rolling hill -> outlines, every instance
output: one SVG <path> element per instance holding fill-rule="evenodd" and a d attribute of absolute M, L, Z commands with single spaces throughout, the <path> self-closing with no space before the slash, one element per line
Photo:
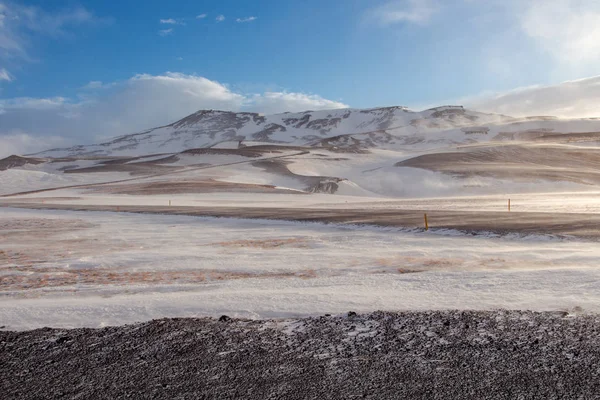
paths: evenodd
<path fill-rule="evenodd" d="M 443 106 L 417 112 L 401 107 L 363 109 L 344 109 L 268 115 L 209 110 L 202 110 L 166 126 L 117 137 L 104 143 L 49 150 L 26 156 L 12 156 L 0 161 L 1 195 L 61 188 L 76 188 L 95 194 L 148 195 L 171 193 L 190 194 L 223 192 L 293 194 L 327 193 L 366 197 L 413 197 L 556 190 L 590 190 L 600 182 L 600 119 L 560 119 L 546 116 L 521 118 L 478 112 L 458 106 Z"/>

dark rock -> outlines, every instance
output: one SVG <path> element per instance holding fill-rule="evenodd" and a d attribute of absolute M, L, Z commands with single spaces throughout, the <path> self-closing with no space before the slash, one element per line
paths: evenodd
<path fill-rule="evenodd" d="M 71 340 L 71 338 L 67 336 L 63 336 L 56 339 L 56 344 L 61 344 L 67 342 Z"/>
<path fill-rule="evenodd" d="M 242 321 L 224 326 L 218 321 L 231 321 L 227 315 L 217 319 L 166 319 L 119 327 L 66 330 L 42 329 L 26 332 L 0 331 L 0 392 L 3 398 L 28 399 L 55 398 L 61 394 L 69 398 L 231 399 L 236 398 L 295 399 L 330 398 L 415 399 L 598 398 L 600 383 L 597 376 L 600 359 L 600 315 L 582 315 L 564 318 L 552 313 L 492 311 L 488 312 L 454 311 L 406 312 L 401 313 L 379 312 L 363 315 L 350 311 L 347 318 L 309 318 L 285 321 L 284 325 L 270 321 Z M 458 327 L 469 325 L 471 330 L 438 329 L 447 322 L 453 322 Z"/>

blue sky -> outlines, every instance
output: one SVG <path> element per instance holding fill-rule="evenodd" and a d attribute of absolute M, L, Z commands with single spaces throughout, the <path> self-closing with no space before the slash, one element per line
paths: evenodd
<path fill-rule="evenodd" d="M 18 149 L 40 143 L 87 142 L 171 122 L 203 107 L 273 112 L 352 106 L 357 108 L 396 105 L 418 108 L 459 102 L 486 111 L 514 114 L 555 114 L 568 117 L 600 115 L 590 104 L 599 98 L 597 76 L 600 70 L 600 3 L 596 0 L 293 0 L 147 1 L 0 0 L 0 139 L 0 145 L 11 142 Z"/>

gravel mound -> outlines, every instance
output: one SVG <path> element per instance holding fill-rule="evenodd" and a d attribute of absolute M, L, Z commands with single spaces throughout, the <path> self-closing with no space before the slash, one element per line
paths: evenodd
<path fill-rule="evenodd" d="M 0 331 L 0 392 L 5 399 L 34 399 L 57 398 L 104 399 L 126 398 L 139 399 L 417 399 L 580 399 L 600 398 L 600 315 L 571 316 L 565 313 L 440 311 L 434 312 L 375 313 L 360 315 L 327 316 L 293 320 L 240 320 L 223 317 L 219 319 L 167 319 L 132 325 L 99 329 L 60 330 L 47 328 L 24 332 Z"/>

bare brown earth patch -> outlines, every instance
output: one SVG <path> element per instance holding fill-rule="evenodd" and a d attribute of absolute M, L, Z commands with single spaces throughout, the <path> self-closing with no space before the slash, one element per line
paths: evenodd
<path fill-rule="evenodd" d="M 67 201 L 80 200 L 81 198 L 82 197 L 68 196 L 64 196 L 58 197 L 40 197 L 22 198 L 21 201 L 31 203 L 44 203 L 47 201 Z"/>
<path fill-rule="evenodd" d="M 108 252 L 125 251 L 140 247 L 133 242 L 114 238 L 99 238 L 92 231 L 99 226 L 81 220 L 64 218 L 55 219 L 47 218 L 9 218 L 0 220 L 0 274 L 12 273 L 19 268 L 45 268 L 44 264 L 56 262 L 63 263 L 67 260 L 75 260 L 82 257 L 91 257 Z"/>
<path fill-rule="evenodd" d="M 502 258 L 484 258 L 477 260 L 468 260 L 463 258 L 451 257 L 427 257 L 397 256 L 395 257 L 379 258 L 375 260 L 376 268 L 383 268 L 381 271 L 377 269 L 378 272 L 385 272 L 408 273 L 429 271 L 468 268 L 473 268 L 481 270 L 498 269 L 508 269 L 514 267 L 524 268 L 521 264 L 516 266 Z M 548 267 L 548 263 L 543 261 L 528 260 L 526 268 Z"/>
<path fill-rule="evenodd" d="M 245 247 L 265 249 L 272 249 L 285 247 L 302 248 L 308 248 L 308 241 L 304 238 L 292 238 L 288 239 L 275 239 L 253 240 L 243 240 L 220 242 L 210 244 L 209 246 L 215 245 L 219 245 L 225 247 Z"/>
<path fill-rule="evenodd" d="M 434 267 L 448 267 L 455 266 L 463 260 L 439 258 L 413 257 L 396 257 L 394 258 L 381 258 L 375 261 L 381 266 L 385 266 L 388 267 L 397 266 L 400 264 L 415 264 L 433 268 Z"/>
<path fill-rule="evenodd" d="M 77 219 L 25 218 L 0 219 L 0 291 L 12 296 L 16 292 L 37 289 L 63 288 L 62 290 L 81 290 L 88 286 L 109 286 L 198 284 L 203 282 L 258 278 L 316 278 L 316 272 L 312 269 L 293 271 L 252 271 L 204 269 L 158 270 L 128 270 L 123 266 L 98 266 L 79 260 L 108 252 L 116 252 L 139 248 L 138 244 L 117 238 L 99 238 L 95 235 L 82 234 L 77 231 L 95 228 L 97 226 Z M 231 247 L 254 247 L 262 249 L 284 247 L 305 247 L 303 238 L 275 239 L 222 242 L 221 245 Z M 29 296 L 26 292 L 18 296 Z"/>
<path fill-rule="evenodd" d="M 241 192 L 244 193 L 273 193 L 282 194 L 291 193 L 298 194 L 298 192 L 286 189 L 278 188 L 272 185 L 268 185 L 250 184 L 220 181 L 212 179 L 206 179 L 202 180 L 183 180 L 171 181 L 139 182 L 97 186 L 87 189 L 92 193 L 138 195 L 182 194 L 189 193 Z"/>
<path fill-rule="evenodd" d="M 198 148 L 185 150 L 180 154 L 199 155 L 234 155 L 252 158 L 257 158 L 262 156 L 266 153 L 275 153 L 277 154 L 282 153 L 282 149 L 275 146 L 253 146 L 249 147 L 245 147 L 234 149 L 206 148 Z M 285 148 L 285 150 L 289 150 L 289 148 Z"/>
<path fill-rule="evenodd" d="M 10 236 L 0 236 L 0 245 L 6 247 L 0 254 L 0 274 L 10 271 L 15 271 L 19 268 L 45 268 L 44 264 L 56 262 L 63 263 L 68 260 L 75 260 L 82 257 L 92 257 L 103 254 L 104 252 L 125 251 L 140 247 L 128 242 L 107 240 L 100 241 L 94 238 L 68 238 L 60 237 L 58 232 L 49 232 L 45 234 L 37 234 L 33 232 Z M 23 245 L 15 246 L 14 242 L 23 241 Z"/>
<path fill-rule="evenodd" d="M 0 219 L 0 232 L 3 234 L 8 234 L 12 235 L 21 232 L 31 231 L 41 233 L 45 231 L 57 232 L 84 229 L 90 228 L 96 226 L 88 222 L 78 219 L 59 218 L 55 219 L 49 218 L 8 218 L 6 219 Z"/>
<path fill-rule="evenodd" d="M 422 257 L 401 256 L 396 257 L 380 258 L 375 260 L 376 267 L 386 268 L 386 270 L 399 273 L 403 273 L 422 272 L 426 270 L 446 269 L 460 266 L 464 263 L 464 259 L 450 258 Z"/>
<path fill-rule="evenodd" d="M 423 270 L 413 269 L 401 268 L 396 269 L 397 273 L 402 274 L 416 273 L 423 272 Z"/>
<path fill-rule="evenodd" d="M 178 171 L 184 168 L 180 166 L 175 166 L 163 165 L 157 162 L 139 162 L 141 163 L 123 164 L 111 164 L 113 163 L 94 165 L 96 166 L 81 168 L 74 168 L 65 170 L 64 173 L 68 174 L 83 173 L 126 172 L 130 173 L 130 175 L 147 175 Z"/>
<path fill-rule="evenodd" d="M 0 171 L 8 170 L 12 168 L 24 166 L 28 164 L 35 165 L 41 164 L 47 161 L 44 159 L 29 157 L 23 157 L 15 155 L 10 156 L 0 160 Z"/>
<path fill-rule="evenodd" d="M 399 268 L 391 269 L 385 268 L 387 269 L 378 269 L 372 272 L 374 274 L 408 274 L 425 272 L 425 270 L 421 269 L 403 268 Z"/>
<path fill-rule="evenodd" d="M 519 181 L 529 181 L 544 180 L 556 182 L 564 181 L 582 184 L 600 184 L 600 150 L 593 148 L 577 148 L 569 146 L 546 146 L 525 144 L 517 145 L 510 145 L 466 147 L 456 152 L 435 153 L 423 155 L 396 163 L 397 167 L 409 167 L 418 168 L 445 173 L 461 177 L 480 176 Z"/>
<path fill-rule="evenodd" d="M 316 277 L 316 272 L 311 269 L 302 270 L 293 272 L 251 272 L 235 271 L 201 270 L 151 271 L 123 271 L 118 268 L 91 268 L 70 270 L 62 268 L 44 267 L 37 267 L 29 265 L 11 268 L 0 276 L 0 292 L 17 291 L 68 286 L 85 285 L 116 286 L 139 285 L 162 285 L 185 284 L 197 284 L 206 282 L 258 278 L 302 278 L 307 279 Z"/>

